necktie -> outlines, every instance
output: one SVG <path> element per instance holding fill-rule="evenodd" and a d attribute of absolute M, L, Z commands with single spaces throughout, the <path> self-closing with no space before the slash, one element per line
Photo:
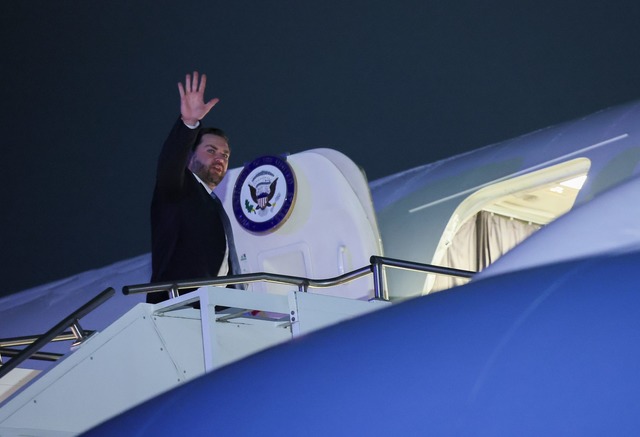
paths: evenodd
<path fill-rule="evenodd" d="M 221 202 L 214 192 L 211 192 L 211 197 L 215 202 L 222 221 L 229 250 L 229 274 L 234 275 L 241 273 L 239 262 L 236 251 L 231 223 Z M 235 288 L 240 288 L 239 286 L 235 286 Z"/>

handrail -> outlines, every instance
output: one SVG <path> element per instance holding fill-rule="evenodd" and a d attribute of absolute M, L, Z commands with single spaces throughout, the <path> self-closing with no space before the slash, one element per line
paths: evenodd
<path fill-rule="evenodd" d="M 466 278 L 471 278 L 476 272 L 440 266 L 390 258 L 373 255 L 370 257 L 370 261 L 374 279 L 374 293 L 376 298 L 384 300 L 389 300 L 388 290 L 386 288 L 386 282 L 384 272 L 384 267 L 389 267 L 402 269 L 406 270 L 455 276 Z"/>
<path fill-rule="evenodd" d="M 25 336 L 8 338 L 0 339 L 0 348 L 8 347 L 21 346 L 25 346 L 31 344 L 37 340 L 41 336 L 37 335 L 30 336 Z M 51 340 L 51 342 L 56 342 L 72 340 L 77 340 L 77 336 L 71 332 L 63 332 Z M 84 330 L 84 334 L 89 336 L 94 333 L 94 331 Z"/>
<path fill-rule="evenodd" d="M 310 288 L 325 288 L 344 284 L 373 273 L 375 299 L 389 300 L 384 278 L 384 267 L 388 267 L 467 278 L 471 278 L 476 272 L 401 260 L 377 256 L 370 256 L 371 264 L 336 277 L 325 279 L 312 279 L 301 277 L 262 272 L 213 278 L 167 282 L 161 282 L 124 286 L 121 291 L 124 295 L 165 291 L 169 292 L 171 298 L 177 297 L 179 289 L 190 289 L 208 286 L 223 286 L 239 284 L 245 284 L 264 281 L 265 282 L 293 285 L 297 286 L 300 292 L 305 292 Z"/>
<path fill-rule="evenodd" d="M 10 360 L 8 363 L 0 365 L 0 379 L 20 364 L 38 352 L 43 347 L 70 327 L 77 340 L 83 340 L 85 331 L 80 328 L 78 320 L 85 316 L 114 295 L 116 291 L 111 287 L 109 287 L 65 318 Z"/>
<path fill-rule="evenodd" d="M 122 293 L 126 295 L 133 294 L 175 290 L 208 286 L 222 286 L 240 284 L 245 284 L 263 281 L 273 283 L 285 284 L 298 286 L 299 291 L 306 292 L 309 287 L 316 288 L 324 288 L 339 285 L 353 281 L 370 273 L 370 266 L 366 266 L 333 278 L 316 280 L 302 277 L 261 272 L 257 273 L 243 274 L 215 278 L 169 282 L 160 282 L 127 286 L 123 286 Z"/>
<path fill-rule="evenodd" d="M 45 352 L 39 351 L 32 354 L 30 358 L 35 360 L 46 361 L 56 361 L 61 358 L 65 354 L 49 352 Z M 20 354 L 23 350 L 8 348 L 0 347 L 0 354 L 4 357 L 14 357 Z"/>
<path fill-rule="evenodd" d="M 386 266 L 415 271 L 419 271 L 431 273 L 442 274 L 452 276 L 457 276 L 465 278 L 472 278 L 477 272 L 452 268 L 448 267 L 434 265 L 383 257 L 373 255 L 370 259 L 371 264 L 378 264 Z"/>

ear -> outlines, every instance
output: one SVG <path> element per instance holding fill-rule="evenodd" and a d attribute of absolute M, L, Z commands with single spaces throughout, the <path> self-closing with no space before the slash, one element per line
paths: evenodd
<path fill-rule="evenodd" d="M 187 168 L 191 169 L 190 168 L 191 166 L 195 156 L 195 151 L 191 150 L 187 156 Z"/>

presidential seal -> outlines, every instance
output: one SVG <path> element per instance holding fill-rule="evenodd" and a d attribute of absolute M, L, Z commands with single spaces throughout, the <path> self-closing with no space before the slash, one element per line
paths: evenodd
<path fill-rule="evenodd" d="M 295 199 L 296 191 L 295 176 L 292 169 L 285 158 L 274 156 L 263 156 L 253 161 L 245 166 L 235 182 L 232 200 L 234 215 L 241 226 L 252 232 L 267 232 L 275 229 L 287 219 L 292 209 Z"/>

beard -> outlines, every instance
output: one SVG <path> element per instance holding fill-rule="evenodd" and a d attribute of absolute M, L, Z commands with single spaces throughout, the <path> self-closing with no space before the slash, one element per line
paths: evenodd
<path fill-rule="evenodd" d="M 193 156 L 189 165 L 189 169 L 194 173 L 204 182 L 208 185 L 213 184 L 217 186 L 223 179 L 226 174 L 226 172 L 223 168 L 222 172 L 219 172 L 214 164 L 207 166 L 200 161 L 194 156 Z"/>

